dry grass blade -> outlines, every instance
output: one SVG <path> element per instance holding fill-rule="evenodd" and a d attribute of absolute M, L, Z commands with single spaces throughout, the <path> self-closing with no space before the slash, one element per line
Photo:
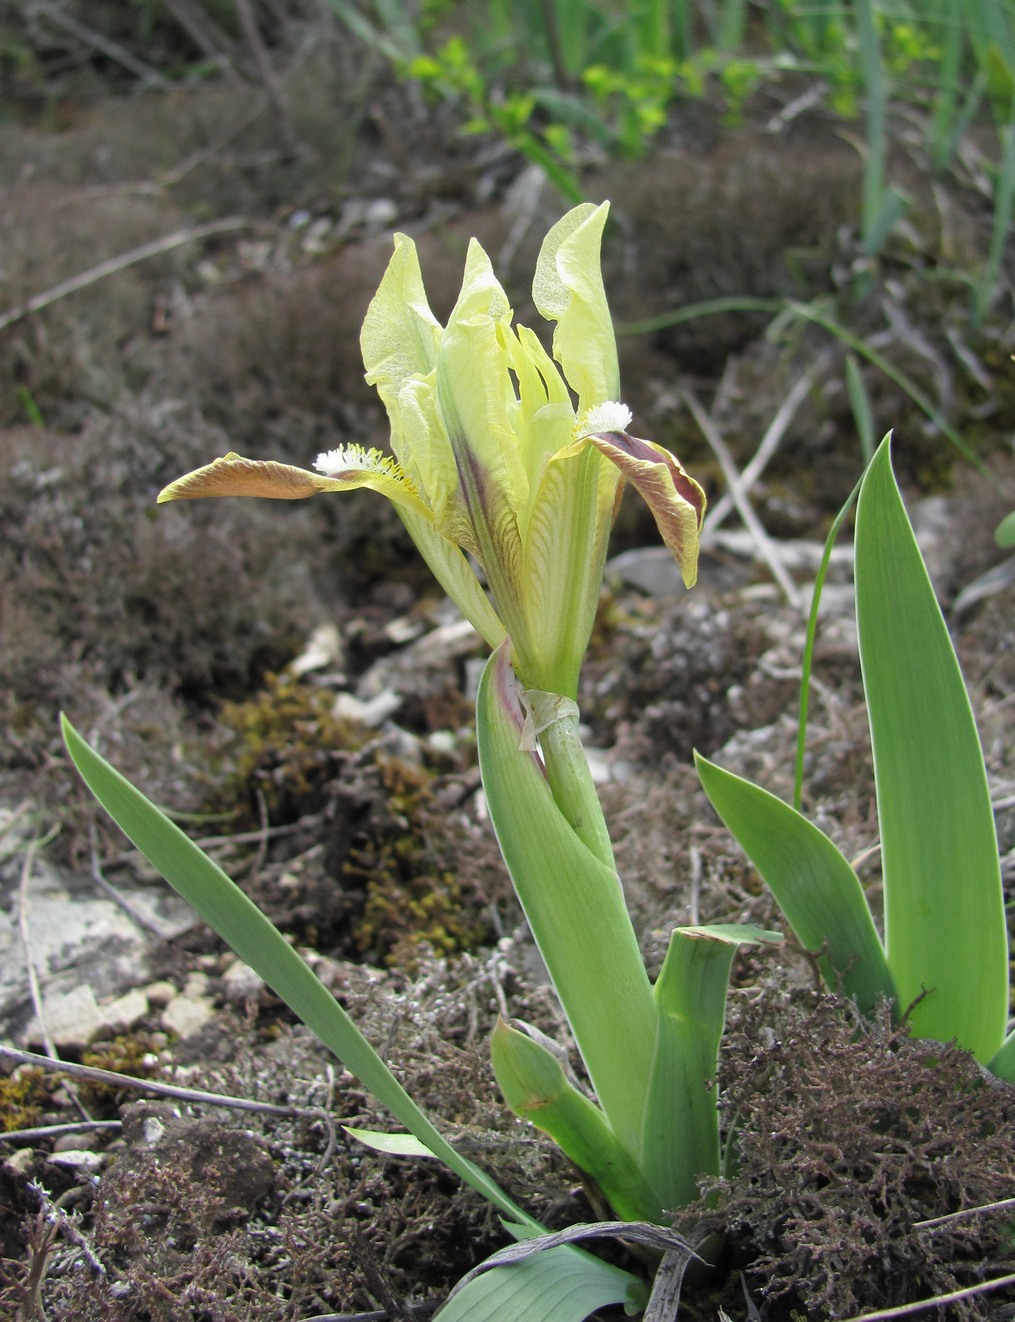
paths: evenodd
<path fill-rule="evenodd" d="M 149 85 L 165 88 L 169 83 L 162 73 L 104 34 L 82 23 L 49 0 L 34 0 L 33 7 L 52 23 L 66 31 L 74 38 L 104 55 Z"/>
<path fill-rule="evenodd" d="M 568 1244 L 578 1243 L 589 1239 L 616 1238 L 669 1254 L 681 1254 L 687 1259 L 703 1260 L 688 1241 L 674 1230 L 650 1222 L 601 1221 L 574 1224 L 560 1231 L 524 1239 L 497 1251 L 464 1277 L 456 1287 L 456 1292 L 482 1273 L 496 1267 L 523 1261 L 537 1254 Z"/>
<path fill-rule="evenodd" d="M 754 455 L 739 475 L 739 489 L 743 492 L 749 491 L 776 452 L 792 420 L 837 350 L 833 348 L 824 350 L 808 368 L 798 377 L 778 408 L 763 436 Z M 723 494 L 710 510 L 702 538 L 702 546 L 707 545 L 710 532 L 714 532 L 737 506 L 732 488 Z"/>
<path fill-rule="evenodd" d="M 727 480 L 730 496 L 755 542 L 759 552 L 787 601 L 795 609 L 801 609 L 801 596 L 778 556 L 776 549 L 747 498 L 743 478 L 738 472 L 728 448 L 719 433 L 712 418 L 707 414 L 691 389 L 684 388 L 680 392 L 717 459 Z"/>
<path fill-rule="evenodd" d="M 35 853 L 39 842 L 33 839 L 25 851 L 20 875 L 18 897 L 18 920 L 32 1005 L 39 1024 L 46 1049 L 50 1057 L 57 1058 L 57 1051 L 48 1027 L 35 960 L 30 930 L 28 897 Z"/>
<path fill-rule="evenodd" d="M 320 1119 L 323 1115 L 319 1108 L 287 1107 L 172 1085 L 135 1077 L 117 1072 L 63 1061 L 39 1054 L 0 1045 L 0 1058 L 56 1071 L 69 1076 L 184 1100 L 267 1114 L 298 1116 Z"/>
<path fill-rule="evenodd" d="M 237 218 L 231 218 L 179 230 L 104 261 L 40 294 L 32 296 L 22 304 L 0 315 L 0 331 L 66 297 L 136 264 L 162 254 L 185 244 L 218 234 L 248 228 L 251 222 Z"/>
<path fill-rule="evenodd" d="M 7 1130 L 0 1134 L 0 1141 L 7 1143 L 18 1141 L 33 1142 L 38 1140 L 73 1133 L 118 1130 L 122 1127 L 120 1120 L 82 1120 L 77 1122 L 29 1127 L 21 1129 Z"/>
<path fill-rule="evenodd" d="M 881 1320 L 906 1316 L 932 1308 L 938 1308 L 945 1305 L 974 1297 L 992 1290 L 1015 1284 L 1015 1273 L 945 1294 L 934 1296 L 899 1306 L 862 1314 L 846 1319 L 845 1322 L 881 1322 Z"/>
<path fill-rule="evenodd" d="M 987 1213 L 1015 1208 L 1015 1198 L 1010 1198 L 978 1206 L 962 1209 L 952 1213 L 914 1223 L 913 1228 L 923 1230 L 930 1229 L 966 1218 L 982 1215 Z"/>

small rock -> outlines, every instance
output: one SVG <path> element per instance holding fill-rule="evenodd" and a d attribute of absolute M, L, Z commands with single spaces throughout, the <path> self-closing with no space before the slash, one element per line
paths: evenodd
<path fill-rule="evenodd" d="M 48 1161 L 52 1164 L 83 1174 L 93 1174 L 101 1168 L 105 1160 L 104 1155 L 97 1152 L 80 1149 L 74 1149 L 63 1151 L 55 1151 L 49 1155 Z"/>
<path fill-rule="evenodd" d="M 402 705 L 402 698 L 396 691 L 389 690 L 364 701 L 347 692 L 341 692 L 337 694 L 334 702 L 332 714 L 339 719 L 357 722 L 370 728 L 376 728 Z"/>
<path fill-rule="evenodd" d="M 297 677 L 319 670 L 328 669 L 341 671 L 345 665 L 344 646 L 338 628 L 331 623 L 319 627 L 314 631 L 303 652 L 289 664 L 288 669 Z"/>
<path fill-rule="evenodd" d="M 672 553 L 666 547 L 635 548 L 619 554 L 608 561 L 605 572 L 607 581 L 617 580 L 653 597 L 677 596 L 686 591 L 682 579 L 680 569 Z"/>
<path fill-rule="evenodd" d="M 28 1031 L 29 1041 L 42 1042 L 47 1032 L 54 1045 L 59 1048 L 84 1046 L 94 1039 L 106 1023 L 90 986 L 78 986 L 71 991 L 54 997 L 43 996 L 43 1015 L 46 1031 L 36 1018 Z"/>
<path fill-rule="evenodd" d="M 215 1010 L 211 1002 L 205 998 L 182 994 L 172 1000 L 163 1011 L 161 1017 L 162 1026 L 168 1031 L 184 1039 L 196 1034 L 214 1018 Z"/>
<path fill-rule="evenodd" d="M 64 1152 L 79 1151 L 85 1149 L 94 1150 L 99 1137 L 94 1131 L 90 1133 L 73 1132 L 60 1135 L 54 1140 L 52 1147 L 53 1152 Z"/>
<path fill-rule="evenodd" d="M 140 989 L 134 989 L 101 1007 L 104 1025 L 110 1031 L 123 1031 L 131 1029 L 149 1014 L 150 1008 L 147 996 Z"/>
<path fill-rule="evenodd" d="M 266 986 L 263 979 L 247 964 L 237 959 L 226 971 L 222 978 L 223 991 L 227 1000 L 234 1004 L 242 1004 L 259 996 Z"/>
<path fill-rule="evenodd" d="M 35 1159 L 35 1151 L 30 1147 L 26 1147 L 17 1150 L 5 1158 L 3 1164 L 4 1169 L 16 1176 L 24 1176 L 31 1168 Z"/>
<path fill-rule="evenodd" d="M 178 988 L 172 983 L 167 980 L 160 980 L 150 984 L 143 989 L 149 1003 L 153 1008 L 162 1009 L 179 994 Z"/>

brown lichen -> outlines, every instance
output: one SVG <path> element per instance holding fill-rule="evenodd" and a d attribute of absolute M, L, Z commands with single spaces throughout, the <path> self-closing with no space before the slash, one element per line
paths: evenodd
<path fill-rule="evenodd" d="M 807 1012 L 791 1011 L 775 1035 L 753 1010 L 726 1042 L 724 1106 L 728 1124 L 735 1125 L 737 1172 L 721 1186 L 723 1214 L 752 1291 L 781 1310 L 803 1307 L 809 1316 L 849 1315 L 945 1293 L 1015 1271 L 1015 1251 L 1010 1214 L 988 1213 L 925 1228 L 921 1222 L 1010 1197 L 1015 1177 L 1015 1089 L 987 1075 L 968 1054 L 952 1046 L 912 1039 L 887 1023 L 860 1029 L 844 1003 L 823 997 Z M 996 1294 L 952 1304 L 955 1318 L 984 1318 L 1001 1298 Z"/>

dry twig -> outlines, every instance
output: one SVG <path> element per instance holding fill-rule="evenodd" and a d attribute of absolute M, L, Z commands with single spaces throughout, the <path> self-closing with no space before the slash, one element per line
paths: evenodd
<path fill-rule="evenodd" d="M 215 235 L 247 228 L 252 222 L 242 219 L 235 218 L 216 221 L 177 231 L 120 254 L 66 280 L 0 315 L 0 331 L 66 297 L 147 259 L 161 255 L 185 244 Z"/>

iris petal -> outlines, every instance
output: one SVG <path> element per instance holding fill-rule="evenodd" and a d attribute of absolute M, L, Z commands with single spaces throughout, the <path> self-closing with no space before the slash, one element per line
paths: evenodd
<path fill-rule="evenodd" d="M 553 356 L 561 366 L 565 379 L 578 397 L 579 414 L 601 401 L 619 397 L 619 371 L 615 338 L 601 273 L 600 257 L 601 237 L 609 209 L 608 202 L 600 205 L 584 204 L 571 210 L 548 233 L 539 255 L 533 286 L 533 300 L 542 317 L 558 322 L 553 339 Z"/>
<path fill-rule="evenodd" d="M 631 483 L 649 506 L 663 540 L 677 560 L 685 586 L 689 588 L 696 582 L 700 532 L 706 507 L 705 491 L 687 473 L 671 453 L 661 446 L 623 432 L 592 433 L 584 439 L 615 464 L 625 479 Z"/>
<path fill-rule="evenodd" d="M 337 464 L 348 463 L 348 467 L 325 475 L 275 461 L 250 460 L 232 452 L 176 480 L 160 492 L 156 502 L 165 503 L 174 500 L 229 496 L 243 496 L 290 500 L 305 499 L 317 493 L 367 487 L 378 491 L 400 506 L 418 513 L 428 514 L 427 508 L 395 462 L 378 451 L 367 451 L 355 446 L 330 453 Z"/>

